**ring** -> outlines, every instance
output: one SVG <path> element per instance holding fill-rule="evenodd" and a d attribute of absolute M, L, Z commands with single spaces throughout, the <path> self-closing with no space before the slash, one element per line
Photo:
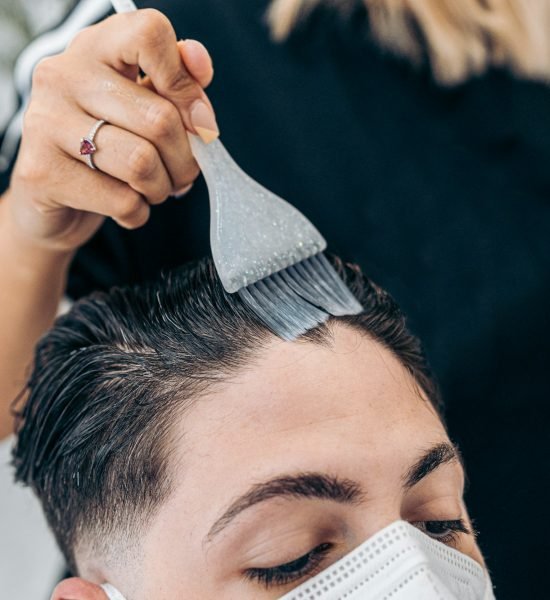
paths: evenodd
<path fill-rule="evenodd" d="M 88 165 L 92 170 L 96 170 L 96 167 L 93 161 L 93 154 L 97 151 L 97 147 L 94 143 L 94 139 L 100 127 L 107 122 L 104 120 L 99 120 L 94 124 L 87 137 L 81 138 L 80 145 L 80 155 L 85 156 L 85 159 Z"/>

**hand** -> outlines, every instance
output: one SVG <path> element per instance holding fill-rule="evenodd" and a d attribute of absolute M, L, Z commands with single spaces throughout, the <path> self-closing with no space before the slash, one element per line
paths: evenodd
<path fill-rule="evenodd" d="M 213 73 L 210 57 L 202 44 L 191 40 L 179 42 L 169 21 L 158 11 L 147 9 L 131 13 L 115 15 L 79 33 L 64 53 L 41 61 L 35 69 L 30 103 L 24 119 L 22 143 L 5 200 L 11 228 L 35 246 L 70 252 L 91 238 L 106 216 L 128 229 L 140 227 L 148 220 L 151 206 L 164 202 L 169 195 L 181 193 L 190 187 L 200 171 L 190 151 L 186 130 L 200 135 L 209 142 L 219 134 L 210 102 L 203 90 L 211 81 Z M 99 129 L 94 140 L 98 151 L 92 156 L 97 170 L 89 169 L 80 153 L 80 138 L 86 136 L 98 118 L 108 122 Z M 148 75 L 138 80 L 139 68 Z"/>

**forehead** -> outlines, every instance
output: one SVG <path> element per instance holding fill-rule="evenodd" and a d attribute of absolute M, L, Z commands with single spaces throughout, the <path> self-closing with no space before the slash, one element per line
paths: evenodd
<path fill-rule="evenodd" d="M 175 444 L 171 457 L 173 491 L 153 521 L 144 542 L 144 554 L 150 558 L 142 571 L 142 577 L 168 578 L 179 571 L 184 557 L 191 565 L 200 562 L 209 530 L 229 504 L 256 484 L 283 475 L 311 472 L 320 472 L 357 481 L 368 490 L 369 498 L 386 506 L 402 497 L 402 475 L 423 450 L 448 439 L 441 422 L 410 376 L 391 352 L 357 331 L 336 325 L 332 342 L 326 345 L 274 341 L 269 347 L 261 351 L 250 366 L 196 401 L 191 409 L 174 424 Z"/>
<path fill-rule="evenodd" d="M 428 443 L 447 438 L 441 422 L 409 374 L 391 352 L 356 330 L 336 325 L 332 342 L 326 345 L 274 341 L 248 368 L 200 399 L 179 424 L 178 454 L 182 459 L 181 482 L 189 484 L 189 478 L 198 477 L 202 481 L 211 476 L 213 482 L 223 480 L 230 471 L 232 484 L 245 485 L 255 478 L 266 478 L 282 471 L 316 469 L 326 470 L 354 452 L 373 457 L 389 448 L 396 456 L 423 448 Z"/>

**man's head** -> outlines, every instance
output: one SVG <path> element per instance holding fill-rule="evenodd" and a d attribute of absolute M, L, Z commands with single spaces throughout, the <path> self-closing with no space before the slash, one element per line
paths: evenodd
<path fill-rule="evenodd" d="M 18 478 L 31 486 L 39 496 L 51 526 L 73 570 L 91 583 L 72 581 L 59 587 L 56 598 L 87 600 L 104 597 L 97 585 L 109 579 L 131 600 L 187 598 L 275 598 L 340 557 L 378 529 L 402 517 L 481 562 L 462 499 L 464 473 L 456 451 L 450 443 L 438 413 L 438 394 L 417 340 L 408 331 L 403 317 L 392 299 L 353 268 L 336 265 L 365 310 L 359 316 L 334 318 L 294 343 L 275 339 L 237 297 L 224 293 L 210 260 L 196 266 L 174 272 L 156 284 L 93 295 L 75 305 L 39 343 L 14 457 Z"/>

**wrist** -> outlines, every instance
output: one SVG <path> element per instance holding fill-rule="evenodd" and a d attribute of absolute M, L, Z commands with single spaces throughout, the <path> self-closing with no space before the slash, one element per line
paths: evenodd
<path fill-rule="evenodd" d="M 17 265 L 18 269 L 23 273 L 28 271 L 32 273 L 51 273 L 52 268 L 56 271 L 67 269 L 76 251 L 75 249 L 70 249 L 48 244 L 34 238 L 22 229 L 17 222 L 10 208 L 9 189 L 0 198 L 0 250 L 1 262 L 7 260 Z"/>

